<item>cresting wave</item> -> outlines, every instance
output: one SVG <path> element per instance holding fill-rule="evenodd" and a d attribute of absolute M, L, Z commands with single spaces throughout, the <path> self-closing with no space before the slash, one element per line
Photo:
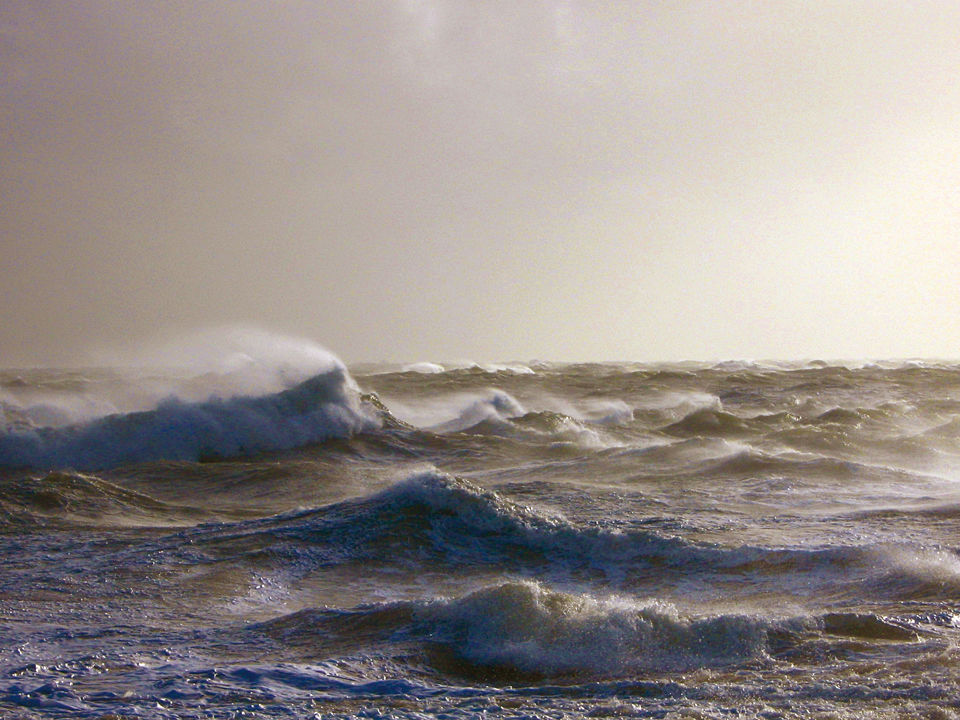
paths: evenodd
<path fill-rule="evenodd" d="M 960 592 L 960 556 L 951 550 L 901 543 L 806 547 L 720 546 L 644 529 L 579 524 L 515 502 L 460 478 L 429 470 L 411 476 L 377 493 L 319 508 L 228 525 L 204 527 L 185 532 L 182 538 L 190 547 L 203 546 L 231 556 L 243 551 L 276 560 L 267 564 L 288 571 L 293 563 L 305 571 L 335 565 L 371 568 L 386 563 L 414 574 L 444 569 L 459 573 L 493 568 L 560 581 L 575 581 L 632 591 L 645 588 L 682 589 L 698 582 L 707 585 L 723 577 L 736 578 L 744 589 L 791 591 L 798 597 L 817 591 L 841 597 L 858 594 L 867 586 L 878 597 L 909 599 L 946 599 Z"/>
<path fill-rule="evenodd" d="M 288 544 L 306 545 L 309 553 L 334 562 L 405 563 L 410 569 L 443 566 L 465 567 L 551 568 L 561 573 L 590 569 L 594 572 L 618 573 L 631 564 L 641 568 L 646 559 L 674 556 L 680 562 L 687 542 L 674 538 L 663 538 L 649 532 L 622 533 L 614 530 L 578 527 L 560 516 L 553 517 L 483 489 L 463 479 L 434 471 L 419 472 L 375 494 L 320 508 L 227 527 L 201 528 L 189 535 L 189 543 L 228 544 L 242 541 L 248 546 L 259 541 L 288 556 Z"/>
<path fill-rule="evenodd" d="M 336 651 L 389 637 L 397 644 L 417 644 L 416 662 L 423 662 L 442 673 L 495 681 L 542 678 L 608 676 L 642 671 L 661 672 L 722 665 L 760 656 L 765 652 L 767 621 L 739 615 L 699 618 L 682 617 L 672 605 L 654 600 L 644 601 L 561 592 L 534 580 L 491 585 L 459 597 L 376 604 L 345 611 L 309 609 L 255 626 L 260 631 L 287 639 L 296 638 L 306 652 L 322 656 L 336 645 Z"/>
<path fill-rule="evenodd" d="M 178 347 L 166 365 L 0 370 L 0 448 L 39 463 L 26 469 L 0 466 L 0 715 L 21 718 L 96 718 L 373 717 L 435 718 L 726 717 L 945 718 L 960 713 L 960 552 L 956 530 L 960 499 L 960 366 L 830 368 L 823 363 L 536 365 L 534 374 L 464 368 L 355 366 L 351 378 L 327 352 L 305 343 L 247 343 L 245 336 L 204 353 Z M 221 462 L 165 461 L 137 464 L 149 436 L 157 455 L 225 459 Z M 330 440 L 273 453 L 279 436 L 296 443 L 329 434 Z M 104 470 L 50 470 L 68 460 Z"/>
<path fill-rule="evenodd" d="M 698 619 L 682 618 L 673 606 L 655 601 L 644 602 L 619 598 L 602 598 L 556 591 L 536 582 L 515 582 L 489 587 L 460 598 L 429 603 L 417 608 L 415 617 L 420 629 L 443 648 L 433 657 L 445 669 L 470 672 L 476 669 L 544 677 L 571 675 L 617 675 L 627 672 L 680 670 L 739 662 L 763 653 L 765 642 L 763 623 L 743 615 Z"/>
<path fill-rule="evenodd" d="M 388 402 L 390 412 L 400 419 L 431 432 L 441 434 L 462 433 L 495 436 L 539 444 L 546 442 L 597 449 L 616 445 L 602 434 L 602 429 L 627 424 L 633 420 L 633 409 L 622 401 L 604 401 L 594 400 L 577 407 L 554 398 L 542 398 L 531 410 L 510 393 L 494 388 L 489 388 L 481 393 L 456 393 L 419 401 L 416 406 L 391 398 Z"/>
<path fill-rule="evenodd" d="M 407 663 L 423 664 L 440 673 L 489 682 L 507 682 L 552 679 L 575 681 L 646 674 L 655 676 L 704 668 L 715 668 L 778 656 L 788 657 L 793 661 L 817 661 L 807 645 L 823 647 L 825 641 L 840 646 L 853 642 L 914 643 L 923 636 L 925 626 L 936 625 L 939 619 L 924 617 L 891 618 L 869 613 L 830 612 L 808 615 L 769 616 L 743 613 L 691 614 L 661 600 L 566 592 L 537 581 L 524 580 L 490 585 L 456 597 L 371 604 L 347 610 L 307 609 L 251 627 L 298 647 L 305 658 L 317 659 L 332 653 L 354 653 L 368 645 L 392 644 Z"/>
<path fill-rule="evenodd" d="M 230 457 L 293 448 L 378 427 L 378 415 L 364 406 L 346 369 L 339 365 L 287 390 L 259 397 L 212 398 L 202 402 L 184 402 L 172 397 L 149 411 L 113 415 L 66 427 L 32 427 L 21 425 L 6 429 L 0 437 L 0 466 L 57 469 L 96 470 L 125 464 L 161 460 L 200 460 Z"/>

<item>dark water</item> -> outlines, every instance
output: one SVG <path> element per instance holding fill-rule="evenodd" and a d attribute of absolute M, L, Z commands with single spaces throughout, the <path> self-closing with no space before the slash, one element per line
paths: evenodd
<path fill-rule="evenodd" d="M 230 372 L 191 374 L 102 369 L 0 372 L 0 716 L 17 718 L 440 717 L 673 717 L 948 718 L 960 715 L 960 366 L 916 363 L 848 367 L 825 364 L 549 365 L 454 369 L 357 367 L 350 374 L 333 361 L 313 374 L 282 373 L 267 383 Z"/>

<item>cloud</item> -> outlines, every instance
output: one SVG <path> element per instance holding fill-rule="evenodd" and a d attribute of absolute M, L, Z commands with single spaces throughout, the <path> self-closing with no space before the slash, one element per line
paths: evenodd
<path fill-rule="evenodd" d="M 804 303 L 805 247 L 861 243 L 829 267 L 851 287 L 862 286 L 857 259 L 890 257 L 894 241 L 944 247 L 958 200 L 948 194 L 960 95 L 955 87 L 960 10 L 936 2 L 865 7 L 859 3 L 618 3 L 555 0 L 514 4 L 413 0 L 402 2 L 42 5 L 10 2 L 0 11 L 0 110 L 5 142 L 0 147 L 0 185 L 7 210 L 0 219 L 7 254 L 0 276 L 12 299 L 2 344 L 29 358 L 159 324 L 198 324 L 248 320 L 315 336 L 351 357 L 637 356 L 711 354 L 710 314 L 693 301 L 676 324 L 691 278 L 699 278 L 712 307 L 739 305 L 753 287 L 777 287 L 775 307 L 750 316 L 763 325 L 770 312 L 814 324 Z M 599 316 L 608 318 L 607 339 L 587 338 Z M 555 332 L 554 308 L 564 308 L 566 333 Z M 930 252 L 917 250 L 936 289 Z M 710 277 L 689 272 L 710 257 Z M 838 293 L 830 302 L 849 306 L 853 294 Z M 758 344 L 740 354 L 763 355 Z"/>

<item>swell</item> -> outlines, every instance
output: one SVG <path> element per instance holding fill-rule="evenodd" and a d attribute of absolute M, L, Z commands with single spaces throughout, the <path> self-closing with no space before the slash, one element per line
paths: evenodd
<path fill-rule="evenodd" d="M 71 472 L 55 471 L 40 477 L 23 477 L 0 481 L 0 514 L 3 518 L 0 531 L 33 526 L 40 522 L 53 520 L 67 523 L 125 525 L 192 523 L 215 518 L 212 513 L 197 508 L 164 502 L 144 493 L 122 487 L 94 475 Z"/>
<path fill-rule="evenodd" d="M 835 407 L 812 415 L 798 412 L 778 411 L 754 414 L 742 417 L 717 407 L 696 408 L 677 421 L 662 428 L 661 432 L 672 435 L 685 437 L 690 436 L 713 435 L 722 437 L 752 435 L 779 432 L 785 433 L 795 429 L 812 429 L 828 432 L 841 433 L 864 428 L 878 429 L 887 428 L 894 430 L 899 408 L 890 406 L 874 408 L 851 408 Z"/>
<path fill-rule="evenodd" d="M 171 398 L 152 410 L 114 415 L 66 427 L 16 427 L 7 429 L 0 437 L 0 466 L 54 469 L 97 470 L 126 464 L 162 460 L 206 460 L 249 455 L 270 451 L 285 450 L 370 429 L 380 424 L 375 412 L 363 406 L 345 369 L 337 367 L 313 377 L 288 390 L 260 397 L 212 398 L 204 402 L 190 403 Z"/>
<path fill-rule="evenodd" d="M 776 453 L 766 453 L 750 447 L 719 458 L 711 458 L 684 472 L 708 477 L 739 476 L 791 477 L 807 483 L 816 480 L 829 480 L 838 482 L 877 480 L 908 482 L 916 480 L 916 475 L 900 468 L 879 464 L 875 465 L 813 454 L 808 452 L 792 451 Z"/>
<path fill-rule="evenodd" d="M 955 550 L 902 543 L 798 547 L 728 546 L 698 542 L 636 526 L 608 524 L 577 525 L 560 516 L 549 515 L 452 476 L 430 471 L 418 473 L 375 494 L 318 508 L 250 522 L 189 530 L 181 540 L 227 558 L 243 554 L 286 572 L 295 566 L 304 571 L 337 565 L 363 567 L 365 571 L 416 574 L 441 570 L 471 573 L 483 569 L 628 589 L 655 588 L 680 592 L 699 584 L 705 591 L 724 578 L 735 578 L 743 596 L 768 592 L 823 593 L 839 598 L 944 599 L 960 592 L 960 561 Z"/>

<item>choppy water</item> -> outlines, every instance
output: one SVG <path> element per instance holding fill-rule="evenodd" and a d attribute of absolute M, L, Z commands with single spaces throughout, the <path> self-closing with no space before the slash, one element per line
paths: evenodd
<path fill-rule="evenodd" d="M 627 364 L 476 367 L 344 368 L 331 358 L 311 369 L 253 378 L 242 365 L 204 374 L 112 369 L 0 372 L 0 715 L 7 717 L 225 718 L 230 717 L 625 717 L 955 717 L 960 706 L 960 366 L 911 362 L 849 367 L 823 363 L 644 366 Z"/>

